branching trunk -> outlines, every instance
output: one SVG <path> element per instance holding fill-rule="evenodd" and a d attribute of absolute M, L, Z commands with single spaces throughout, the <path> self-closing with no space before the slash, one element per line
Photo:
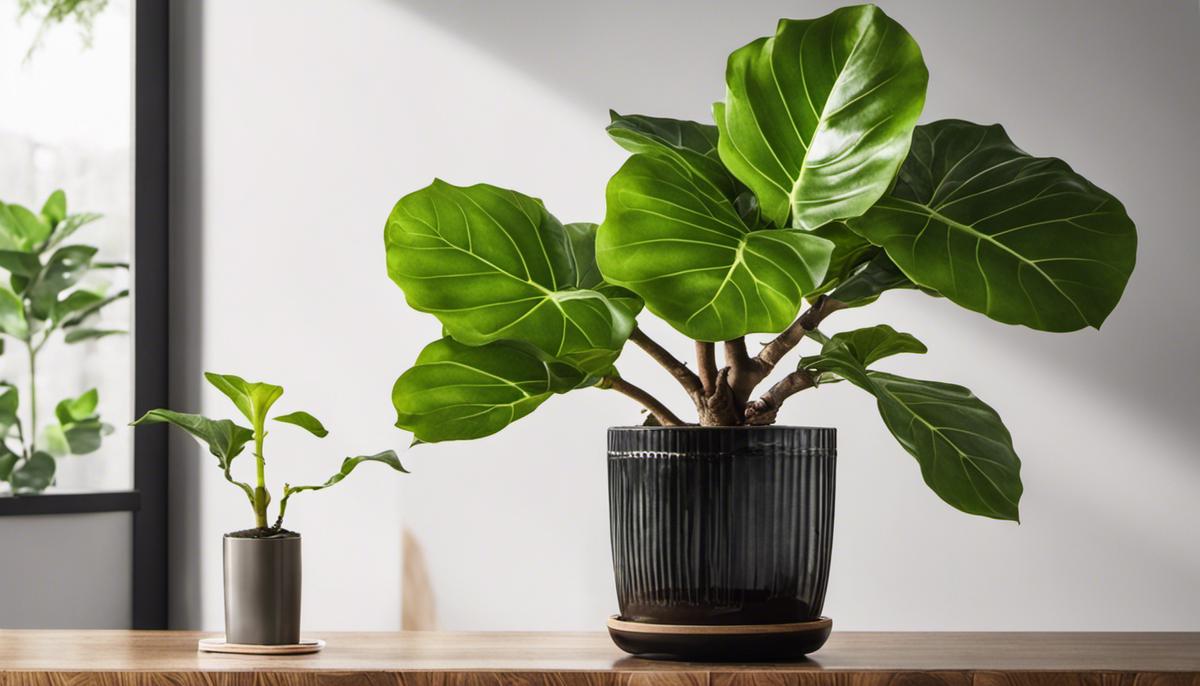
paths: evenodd
<path fill-rule="evenodd" d="M 775 384 L 757 400 L 751 401 L 746 405 L 744 412 L 747 424 L 754 425 L 767 425 L 775 423 L 778 411 L 784 400 L 800 391 L 815 386 L 815 381 L 811 374 L 806 371 L 799 370 L 789 374 Z"/>
<path fill-rule="evenodd" d="M 638 402 L 650 412 L 662 426 L 680 426 L 686 424 L 661 402 L 644 390 L 616 376 L 606 376 L 602 381 L 599 387 L 610 388 Z"/>

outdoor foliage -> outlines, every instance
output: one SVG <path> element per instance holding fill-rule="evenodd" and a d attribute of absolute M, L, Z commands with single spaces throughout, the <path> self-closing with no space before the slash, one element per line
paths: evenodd
<path fill-rule="evenodd" d="M 781 20 L 774 35 L 757 39 L 729 55 L 725 99 L 713 106 L 714 124 L 612 113 L 608 134 L 632 154 L 609 181 L 602 224 L 561 224 L 538 199 L 486 184 L 458 187 L 440 180 L 399 199 L 384 228 L 389 273 L 411 305 L 440 319 L 445 338 L 429 345 L 393 389 L 399 424 L 424 442 L 476 438 L 498 431 L 556 394 L 593 386 L 625 393 L 650 411 L 649 424 L 685 424 L 663 403 L 620 376 L 612 365 L 630 340 L 669 370 L 692 400 L 701 426 L 770 425 L 788 396 L 826 382 L 847 381 L 874 397 L 884 425 L 917 461 L 927 484 L 949 505 L 973 514 L 1015 521 L 1022 488 L 1012 438 L 996 412 L 964 387 L 879 372 L 873 365 L 891 354 L 926 352 L 917 338 L 882 325 L 828 336 L 818 327 L 834 311 L 871 304 L 889 289 L 918 290 L 1008 324 L 1056 333 L 1100 326 L 1118 303 L 1135 263 L 1136 228 L 1117 199 L 1080 176 L 1060 159 L 1031 156 L 1011 141 L 1002 127 L 948 119 L 918 126 L 929 76 L 916 40 L 879 8 L 848 6 L 816 20 Z M 690 369 L 636 326 L 642 306 L 695 342 L 696 366 Z M 789 351 L 808 337 L 822 346 L 757 398 L 753 392 Z M 775 336 L 755 356 L 748 353 L 744 336 L 763 333 Z M 724 348 L 724 365 L 716 364 L 717 342 Z"/>
<path fill-rule="evenodd" d="M 0 202 L 0 269 L 9 276 L 0 286 L 0 352 L 23 356 L 29 372 L 29 385 L 22 400 L 19 389 L 9 381 L 0 381 L 0 481 L 7 481 L 14 494 L 40 493 L 54 482 L 57 458 L 96 452 L 113 427 L 102 422 L 97 412 L 99 398 L 96 388 L 57 403 L 52 421 L 41 424 L 38 415 L 38 356 L 58 333 L 67 344 L 126 333 L 95 324 L 102 309 L 128 296 L 127 289 L 112 293 L 85 283 L 89 272 L 128 268 L 127 263 L 98 261 L 95 246 L 67 242 L 77 230 L 101 217 L 97 214 L 68 214 L 65 193 L 56 190 L 37 213 L 19 205 Z M 18 346 L 4 345 L 6 338 Z M 22 402 L 27 410 L 22 418 Z"/>
<path fill-rule="evenodd" d="M 264 442 L 269 411 L 285 390 L 280 386 L 259 382 L 248 382 L 237 376 L 205 372 L 206 380 L 228 397 L 251 426 L 246 427 L 228 419 L 213 420 L 199 415 L 180 413 L 165 409 L 153 409 L 134 422 L 134 426 L 159 423 L 166 423 L 184 430 L 208 448 L 228 481 L 242 490 L 254 512 L 256 529 L 268 529 L 267 509 L 272 497 L 265 480 Z M 394 451 L 388 450 L 376 454 L 345 457 L 338 472 L 321 484 L 293 486 L 287 482 L 283 486 L 276 520 L 271 528 L 277 530 L 281 528 L 290 497 L 295 493 L 323 489 L 337 484 L 363 462 L 378 462 L 407 474 Z M 317 418 L 305 411 L 294 411 L 286 414 L 269 417 L 274 421 L 298 426 L 320 439 L 329 433 Z M 254 485 L 237 479 L 232 474 L 233 462 L 252 441 L 256 475 Z"/>

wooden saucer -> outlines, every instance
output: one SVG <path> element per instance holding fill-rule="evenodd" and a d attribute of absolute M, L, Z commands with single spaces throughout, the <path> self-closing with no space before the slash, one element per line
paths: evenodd
<path fill-rule="evenodd" d="M 239 644 L 228 643 L 222 638 L 208 638 L 198 640 L 198 652 L 238 654 L 271 655 L 291 655 L 315 653 L 321 650 L 325 645 L 325 641 L 318 639 L 303 639 L 297 644 L 269 645 Z"/>
<path fill-rule="evenodd" d="M 832 620 L 825 617 L 806 622 L 779 624 L 745 625 L 670 625 L 628 621 L 612 615 L 607 622 L 610 635 L 617 646 L 630 654 L 646 657 L 698 661 L 739 661 L 796 660 L 820 649 L 828 638 L 832 628 Z"/>

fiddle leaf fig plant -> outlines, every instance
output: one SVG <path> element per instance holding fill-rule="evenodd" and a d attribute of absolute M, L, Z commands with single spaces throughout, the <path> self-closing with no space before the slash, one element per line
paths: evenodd
<path fill-rule="evenodd" d="M 892 289 L 927 294 L 1002 322 L 1055 333 L 1100 326 L 1116 306 L 1135 264 L 1137 236 L 1122 203 L 1056 158 L 1032 156 L 1012 142 L 1002 127 L 949 119 L 918 125 L 929 75 L 914 37 L 877 7 L 859 4 L 813 20 L 780 20 L 775 32 L 734 51 L 727 60 L 725 100 L 713 106 L 713 124 L 612 112 L 608 134 L 631 155 L 607 183 L 605 219 L 599 225 L 559 223 L 540 200 L 491 185 L 459 187 L 440 181 L 400 198 L 384 228 L 388 271 L 411 305 L 440 319 L 444 338 L 429 345 L 393 387 L 397 424 L 423 442 L 480 438 L 518 420 L 552 396 L 588 387 L 616 390 L 648 410 L 647 424 L 720 426 L 771 425 L 787 399 L 800 391 L 843 380 L 873 396 L 884 425 L 916 460 L 926 484 L 948 504 L 967 513 L 1008 520 L 1019 518 L 1020 462 L 1007 429 L 994 409 L 959 385 L 899 376 L 875 368 L 895 354 L 927 352 L 915 336 L 881 325 L 827 335 L 824 321 L 837 311 L 871 305 Z M 658 362 L 678 381 L 697 411 L 690 422 L 619 373 L 613 365 L 628 340 Z M 643 307 L 693 341 L 695 364 L 691 368 L 636 326 Z M 756 391 L 792 349 L 808 339 L 816 347 L 764 391 Z M 770 334 L 761 349 L 751 355 L 745 336 Z"/>
<path fill-rule="evenodd" d="M 76 231 L 100 218 L 96 213 L 69 214 L 64 191 L 53 192 L 37 213 L 18 204 L 0 203 L 0 271 L 7 272 L 7 279 L 0 283 L 0 353 L 6 350 L 5 339 L 16 343 L 27 365 L 28 377 L 25 418 L 21 418 L 19 390 L 11 382 L 0 382 L 0 477 L 14 494 L 37 494 L 54 483 L 58 457 L 95 453 L 113 427 L 101 421 L 98 413 L 99 395 L 94 388 L 75 398 L 65 399 L 56 404 L 53 419 L 44 425 L 38 422 L 39 356 L 56 336 L 68 344 L 126 333 L 117 329 L 97 328 L 94 323 L 104 308 L 129 296 L 126 289 L 111 293 L 88 278 L 90 274 L 128 268 L 127 263 L 97 261 L 97 247 L 83 244 L 64 244 Z"/>
<path fill-rule="evenodd" d="M 376 462 L 384 464 L 399 472 L 408 473 L 393 450 L 345 458 L 339 471 L 322 484 L 294 486 L 288 483 L 283 484 L 277 517 L 272 525 L 268 527 L 268 506 L 272 499 L 266 483 L 264 443 L 267 433 L 267 419 L 300 427 L 321 439 L 329 433 L 320 421 L 308 412 L 300 411 L 269 417 L 269 411 L 285 392 L 281 386 L 260 382 L 249 382 L 238 376 L 206 372 L 204 376 L 208 382 L 228 397 L 251 426 L 247 427 L 228 419 L 215 420 L 203 416 L 162 409 L 151 410 L 132 423 L 133 426 L 161 423 L 167 423 L 183 430 L 198 440 L 216 458 L 226 480 L 240 489 L 246 496 L 254 513 L 256 533 L 267 535 L 281 531 L 288 501 L 293 494 L 304 491 L 321 490 L 340 482 L 362 462 Z M 254 485 L 234 477 L 231 470 L 233 462 L 252 441 L 255 471 Z"/>

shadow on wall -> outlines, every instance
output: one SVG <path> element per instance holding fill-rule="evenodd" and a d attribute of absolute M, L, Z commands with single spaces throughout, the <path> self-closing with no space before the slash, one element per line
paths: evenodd
<path fill-rule="evenodd" d="M 1178 276 L 1192 272 L 1186 256 L 1200 254 L 1200 236 L 1184 206 L 1200 173 L 1200 149 L 1188 123 L 1200 117 L 1200 81 L 1190 68 L 1200 57 L 1194 35 L 1200 24 L 1192 6 L 1177 5 L 1150 12 L 1117 0 L 1067 0 L 1047 7 L 1038 0 L 965 7 L 952 0 L 934 0 L 917 4 L 877 1 L 916 35 L 932 71 L 924 121 L 953 116 L 1003 122 L 1034 154 L 1059 155 L 1125 202 L 1140 234 L 1139 263 L 1123 299 L 1100 333 L 1049 334 L 994 323 L 980 316 L 946 317 L 947 327 L 960 327 L 965 344 L 976 336 L 1031 358 L 1030 375 L 1036 381 L 1038 369 L 1051 368 L 1065 379 L 1129 407 L 1131 417 L 1173 432 L 1192 429 L 1198 395 L 1187 342 L 1200 335 L 1200 313 Z M 437 0 L 396 0 L 400 5 L 540 81 L 603 120 L 608 110 L 711 121 L 710 104 L 724 96 L 724 59 L 733 49 L 772 31 L 778 17 L 816 17 L 852 1 L 749 0 L 741 3 L 616 0 L 604 3 L 517 0 L 501 3 L 468 3 Z M 1154 130 L 1116 140 L 1110 135 L 1141 114 L 1136 103 L 1161 103 Z M 1109 83 L 1127 83 L 1129 104 L 1112 103 Z M 1193 52 L 1191 63 L 1179 64 L 1181 51 L 1164 48 L 1175 36 Z M 922 307 L 954 309 L 953 304 L 929 299 Z M 1130 169 L 1152 168 L 1153 180 Z M 1040 17 L 1036 27 L 1023 19 L 1033 13 Z M 437 69 L 436 59 L 419 68 Z M 1024 48 L 1013 52 L 1013 39 Z M 1136 49 L 1139 60 L 1126 59 Z"/>
<path fill-rule="evenodd" d="M 171 381 L 169 388 L 169 408 L 199 408 L 202 400 L 197 375 L 180 374 L 178 370 L 198 369 L 201 363 L 200 333 L 203 329 L 203 178 L 203 41 L 204 11 L 201 1 L 171 3 L 169 60 L 176 65 L 170 85 L 170 128 L 169 139 L 172 175 L 168 183 L 171 231 L 169 281 L 170 316 L 169 327 Z M 191 437 L 179 431 L 169 431 L 169 506 L 170 536 L 168 545 L 170 598 L 168 610 L 170 628 L 193 629 L 202 625 L 202 588 L 200 549 L 211 542 L 201 541 L 202 467 L 210 458 Z"/>

